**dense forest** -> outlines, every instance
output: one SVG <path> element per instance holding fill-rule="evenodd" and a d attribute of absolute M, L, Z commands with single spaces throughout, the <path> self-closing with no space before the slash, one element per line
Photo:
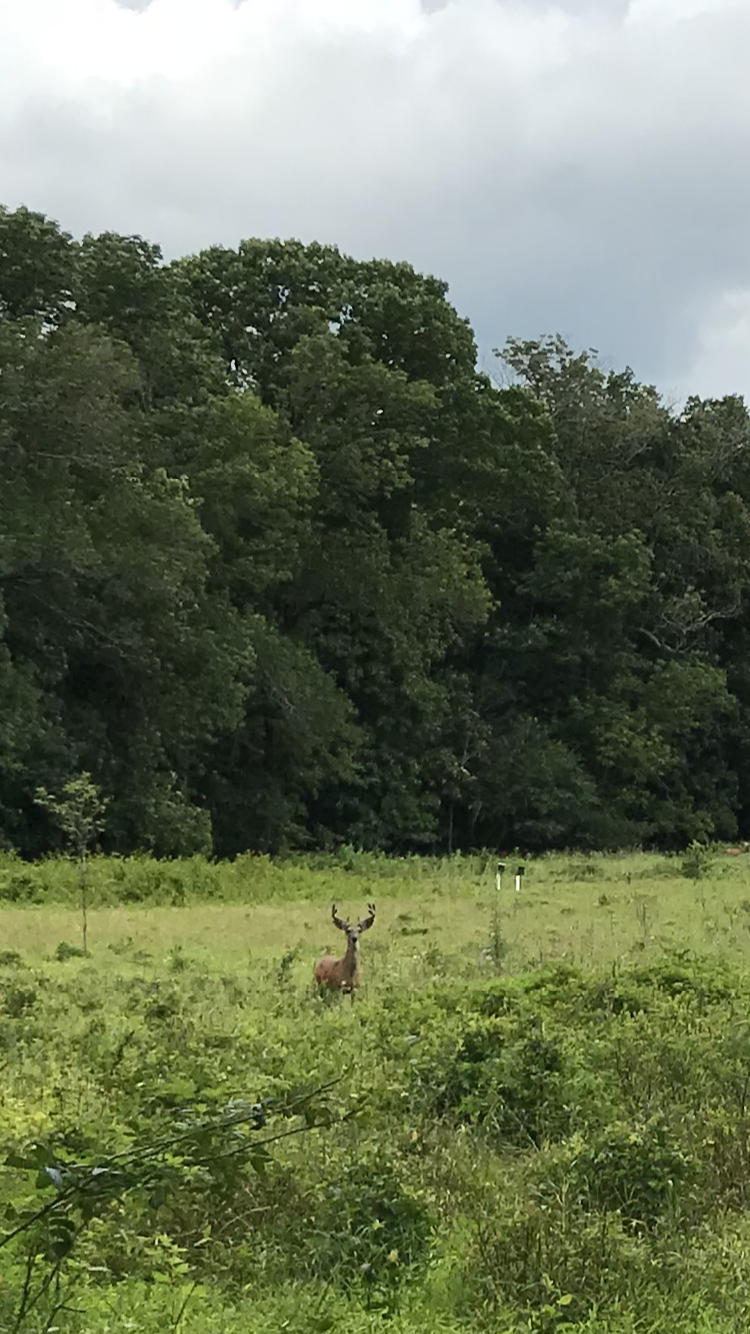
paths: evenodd
<path fill-rule="evenodd" d="M 629 371 L 606 371 L 556 337 L 509 342 L 499 355 L 497 381 L 479 372 L 473 331 L 448 302 L 445 284 L 402 263 L 355 261 L 329 246 L 253 239 L 165 264 L 159 247 L 139 237 L 106 234 L 75 240 L 42 214 L 1 209 L 0 231 L 0 843 L 33 857 L 55 846 L 55 828 L 34 797 L 88 771 L 108 801 L 103 848 L 168 856 L 210 849 L 219 856 L 346 843 L 397 853 L 463 848 L 658 845 L 750 833 L 750 419 L 741 397 L 690 401 L 676 411 Z"/>

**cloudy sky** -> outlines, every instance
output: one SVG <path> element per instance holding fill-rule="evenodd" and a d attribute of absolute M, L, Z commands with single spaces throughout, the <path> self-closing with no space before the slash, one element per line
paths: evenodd
<path fill-rule="evenodd" d="M 448 280 L 453 302 L 473 322 L 487 367 L 506 336 L 560 331 L 577 347 L 594 346 L 608 365 L 628 364 L 672 398 L 750 390 L 750 0 L 405 0 L 21 0 L 0 0 L 0 202 L 43 210 L 75 234 L 106 229 L 145 234 L 170 256 L 251 235 L 330 240 L 356 256 L 403 258 Z"/>

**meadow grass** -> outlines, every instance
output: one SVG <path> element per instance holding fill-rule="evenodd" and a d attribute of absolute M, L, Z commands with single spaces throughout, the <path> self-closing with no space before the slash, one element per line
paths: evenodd
<path fill-rule="evenodd" d="M 750 868 L 749 857 L 694 850 L 688 857 L 559 855 L 528 860 L 520 895 L 513 890 L 514 856 L 497 894 L 494 857 L 386 859 L 344 850 L 336 857 L 242 858 L 230 864 L 95 858 L 90 867 L 89 954 L 81 957 L 77 869 L 54 859 L 32 866 L 0 857 L 0 1147 L 10 1162 L 0 1175 L 0 1201 L 9 1231 L 25 1209 L 50 1199 L 50 1180 L 19 1165 L 32 1144 L 58 1164 L 96 1165 L 198 1122 L 214 1125 L 237 1100 L 269 1100 L 268 1120 L 251 1145 L 282 1128 L 268 1163 L 240 1161 L 227 1173 L 214 1138 L 209 1166 L 174 1160 L 164 1199 L 135 1183 L 86 1222 L 55 1280 L 29 1310 L 21 1310 L 30 1257 L 26 1233 L 0 1249 L 0 1330 L 139 1331 L 370 1331 L 481 1330 L 629 1334 L 637 1330 L 726 1331 L 744 1328 L 750 1318 Z M 319 997 L 311 983 L 319 953 L 342 943 L 329 918 L 333 899 L 349 917 L 376 901 L 377 923 L 362 941 L 363 986 L 358 999 Z M 328 1125 L 307 1129 L 293 1099 L 330 1083 Z M 48 1236 L 34 1262 L 34 1281 L 42 1288 L 54 1248 Z"/>
<path fill-rule="evenodd" d="M 343 915 L 359 916 L 373 897 L 378 903 L 377 932 L 364 941 L 373 957 L 366 974 L 372 983 L 380 976 L 387 941 L 386 984 L 422 955 L 438 950 L 459 973 L 478 967 L 496 918 L 505 945 L 505 971 L 520 971 L 554 959 L 602 967 L 634 956 L 684 948 L 741 961 L 750 960 L 750 856 L 729 857 L 718 851 L 697 880 L 682 873 L 683 858 L 643 854 L 580 857 L 560 855 L 528 860 L 520 894 L 514 890 L 515 861 L 509 862 L 498 894 L 494 858 L 390 859 L 353 855 L 347 867 L 310 857 L 308 865 L 242 857 L 231 865 L 196 860 L 161 864 L 147 859 L 94 859 L 90 866 L 90 945 L 92 953 L 131 943 L 134 949 L 163 953 L 178 946 L 191 951 L 206 967 L 241 964 L 296 952 L 294 975 L 300 979 L 320 951 L 339 948 L 340 939 L 330 923 L 330 903 L 336 900 Z M 60 859 L 30 867 L 0 856 L 0 894 L 3 947 L 40 964 L 60 942 L 79 939 L 77 867 Z M 19 905 L 9 901 L 7 885 L 16 877 L 24 881 Z"/>

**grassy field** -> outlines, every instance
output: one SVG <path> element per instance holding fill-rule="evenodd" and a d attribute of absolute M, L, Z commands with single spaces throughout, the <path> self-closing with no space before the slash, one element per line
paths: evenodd
<path fill-rule="evenodd" d="M 340 866 L 333 859 L 275 865 L 265 858 L 243 858 L 232 864 L 212 864 L 198 858 L 184 864 L 96 858 L 90 868 L 90 942 L 92 953 L 125 945 L 157 954 L 178 947 L 190 950 L 209 968 L 296 953 L 295 978 L 301 982 L 319 951 L 339 943 L 329 921 L 332 899 L 353 914 L 362 912 L 371 896 L 378 899 L 378 930 L 367 939 L 370 982 L 384 970 L 384 981 L 436 949 L 446 956 L 445 967 L 461 975 L 474 975 L 488 946 L 496 912 L 507 952 L 506 969 L 517 972 L 556 959 L 586 965 L 608 965 L 642 954 L 683 948 L 742 961 L 750 956 L 750 855 L 717 853 L 667 857 L 646 854 L 600 857 L 551 856 L 526 862 L 521 894 L 514 893 L 515 860 L 508 863 L 498 895 L 493 858 L 392 859 L 352 855 Z M 41 965 L 60 940 L 79 940 L 77 867 L 55 860 L 32 867 L 0 856 L 0 900 L 4 946 Z"/>
<path fill-rule="evenodd" d="M 746 1329 L 750 1314 L 750 857 L 697 848 L 683 856 L 558 856 L 527 861 L 521 894 L 515 894 L 511 859 L 498 895 L 492 858 L 384 859 L 343 850 L 336 858 L 240 859 L 231 865 L 95 859 L 89 867 L 88 955 L 82 955 L 77 868 L 54 860 L 34 867 L 0 857 L 0 1195 L 6 1241 L 0 1250 L 0 1330 L 217 1332 L 324 1331 L 588 1331 L 592 1334 Z M 332 899 L 352 918 L 376 901 L 377 921 L 362 942 L 363 986 L 356 1002 L 316 995 L 311 972 L 320 953 L 343 942 L 329 920 Z"/>

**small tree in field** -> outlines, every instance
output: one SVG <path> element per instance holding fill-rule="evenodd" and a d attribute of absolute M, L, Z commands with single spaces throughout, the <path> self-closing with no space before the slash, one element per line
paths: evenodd
<path fill-rule="evenodd" d="M 93 781 L 89 772 L 85 771 L 64 784 L 60 797 L 52 794 L 42 787 L 37 788 L 35 800 L 53 819 L 65 837 L 71 853 L 78 860 L 81 901 L 83 951 L 87 953 L 88 854 L 103 826 L 107 800 Z"/>

